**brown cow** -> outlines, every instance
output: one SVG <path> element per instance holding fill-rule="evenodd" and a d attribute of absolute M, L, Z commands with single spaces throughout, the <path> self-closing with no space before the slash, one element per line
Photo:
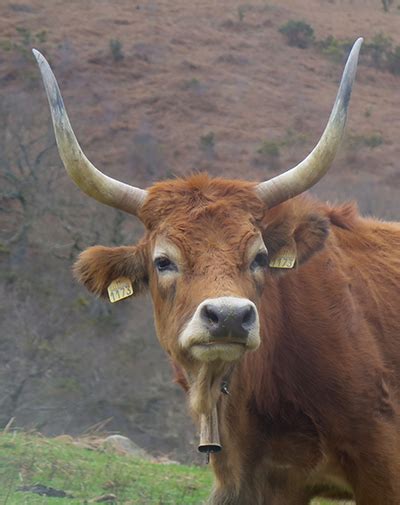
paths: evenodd
<path fill-rule="evenodd" d="M 400 272 L 400 225 L 360 217 L 352 204 L 334 207 L 301 194 L 325 174 L 341 140 L 361 39 L 353 47 L 326 130 L 313 152 L 294 169 L 262 184 L 212 178 L 202 173 L 182 180 L 163 181 L 144 191 L 103 176 L 84 156 L 73 133 L 54 77 L 45 59 L 35 51 L 48 95 L 59 151 L 69 174 L 82 190 L 99 201 L 139 216 L 147 231 L 137 246 L 113 248 L 92 247 L 81 254 L 75 266 L 75 275 L 93 293 L 104 296 L 110 283 L 120 277 L 130 278 L 135 294 L 151 289 L 158 338 L 174 364 L 178 381 L 186 388 L 194 418 L 212 438 L 207 450 L 223 450 L 210 456 L 215 475 L 215 488 L 208 502 L 212 505 L 306 505 L 315 496 L 354 497 L 358 505 L 400 505 L 400 441 L 399 434 L 400 342 L 399 298 Z"/>

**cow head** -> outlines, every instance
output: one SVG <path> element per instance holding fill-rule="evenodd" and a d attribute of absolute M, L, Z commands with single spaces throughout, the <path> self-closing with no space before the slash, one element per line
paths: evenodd
<path fill-rule="evenodd" d="M 348 60 L 329 122 L 318 144 L 306 159 L 289 171 L 261 184 L 210 178 L 203 173 L 186 179 L 161 182 L 146 190 L 127 185 L 106 176 L 96 169 L 84 155 L 74 135 L 54 76 L 48 64 L 41 54 L 34 50 L 42 75 L 50 105 L 57 142 L 61 157 L 68 172 L 77 185 L 92 198 L 140 217 L 146 228 L 146 235 L 137 246 L 113 248 L 92 247 L 81 254 L 74 267 L 77 278 L 93 293 L 105 297 L 109 283 L 119 277 L 129 277 L 135 294 L 149 289 L 152 295 L 157 333 L 161 344 L 174 361 L 180 364 L 192 392 L 192 406 L 196 412 L 209 411 L 217 389 L 215 385 L 228 368 L 246 352 L 256 350 L 260 343 L 259 303 L 261 294 L 271 273 L 268 268 L 271 258 L 287 247 L 295 251 L 297 264 L 305 260 L 323 245 L 327 232 L 327 224 L 323 218 L 310 214 L 294 217 L 286 201 L 310 188 L 323 176 L 329 167 L 342 137 L 358 55 L 362 40 L 358 39 L 354 46 Z"/>

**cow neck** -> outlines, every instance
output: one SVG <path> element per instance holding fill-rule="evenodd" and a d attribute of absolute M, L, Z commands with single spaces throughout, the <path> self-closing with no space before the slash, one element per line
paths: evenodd
<path fill-rule="evenodd" d="M 211 400 L 206 410 L 199 414 L 200 440 L 198 451 L 207 455 L 207 464 L 211 453 L 217 453 L 221 451 L 222 447 L 220 443 L 219 434 L 218 404 L 222 396 L 230 396 L 230 384 L 231 378 L 235 365 L 232 363 L 219 380 L 215 378 L 215 380 L 209 382 L 210 391 L 209 392 Z M 201 391 L 202 395 L 207 394 L 203 387 L 207 381 L 203 380 L 207 377 L 206 366 L 195 377 L 187 374 L 188 381 L 190 388 L 195 397 Z"/>
<path fill-rule="evenodd" d="M 220 386 L 220 391 L 225 395 L 230 395 L 230 389 L 229 391 L 230 385 L 230 381 L 232 373 L 234 369 L 234 365 L 235 364 L 231 365 L 226 373 L 222 378 Z"/>

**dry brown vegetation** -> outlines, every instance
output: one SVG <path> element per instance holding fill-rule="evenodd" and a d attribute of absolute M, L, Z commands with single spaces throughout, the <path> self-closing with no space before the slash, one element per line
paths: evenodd
<path fill-rule="evenodd" d="M 313 28 L 316 39 L 353 40 L 362 35 L 370 42 L 379 32 L 392 39 L 393 48 L 399 45 L 400 1 L 391 2 L 386 13 L 379 0 L 198 1 L 175 1 L 22 0 L 0 1 L 0 204 L 1 316 L 0 427 L 15 415 L 17 425 L 37 428 L 46 433 L 79 433 L 95 422 L 112 416 L 109 428 L 121 431 L 152 451 L 171 452 L 174 458 L 190 459 L 194 456 L 192 428 L 186 414 L 183 395 L 170 381 L 169 366 L 155 339 L 149 301 L 133 299 L 114 306 L 91 298 L 71 279 L 70 266 L 81 249 L 94 244 L 131 244 L 139 235 L 142 227 L 132 218 L 88 200 L 65 176 L 56 152 L 45 95 L 29 48 L 36 46 L 49 58 L 62 88 L 71 120 L 88 157 L 108 174 L 144 187 L 159 179 L 206 169 L 212 174 L 257 180 L 269 177 L 301 160 L 319 137 L 332 105 L 343 66 L 312 44 L 305 49 L 289 46 L 279 28 L 290 20 L 302 20 Z M 361 63 L 352 100 L 347 140 L 329 175 L 313 190 L 319 197 L 334 200 L 356 199 L 363 211 L 390 219 L 399 218 L 400 156 L 400 75 Z"/>

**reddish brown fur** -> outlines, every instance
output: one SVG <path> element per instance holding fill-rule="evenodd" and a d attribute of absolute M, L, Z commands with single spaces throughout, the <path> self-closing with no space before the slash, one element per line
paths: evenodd
<path fill-rule="evenodd" d="M 260 317 L 262 344 L 256 352 L 246 354 L 235 366 L 230 378 L 230 396 L 220 396 L 218 406 L 223 452 L 211 457 L 217 484 L 209 503 L 215 505 L 307 505 L 313 496 L 343 497 L 354 494 L 357 505 L 398 505 L 400 501 L 400 424 L 399 420 L 400 354 L 399 288 L 400 280 L 400 225 L 360 217 L 354 205 L 331 207 L 303 195 L 269 210 L 255 197 L 253 184 L 240 181 L 226 181 L 199 175 L 186 180 L 166 181 L 154 186 L 140 216 L 148 230 L 145 238 L 136 248 L 91 248 L 82 254 L 75 267 L 76 276 L 93 292 L 103 295 L 110 281 L 120 275 L 130 275 L 139 288 L 149 284 L 154 303 L 157 331 L 161 343 L 172 358 L 178 382 L 188 388 L 187 376 L 197 368 L 192 359 L 177 346 L 177 334 L 203 298 L 229 295 L 247 297 L 257 305 Z M 271 255 L 289 243 L 296 245 L 298 262 L 296 268 L 284 273 L 266 269 L 262 284 L 254 280 L 244 267 L 243 258 L 247 245 L 260 231 Z M 171 288 L 160 286 L 151 261 L 151 253 L 156 237 L 166 237 L 178 247 L 184 258 L 183 272 Z"/>

